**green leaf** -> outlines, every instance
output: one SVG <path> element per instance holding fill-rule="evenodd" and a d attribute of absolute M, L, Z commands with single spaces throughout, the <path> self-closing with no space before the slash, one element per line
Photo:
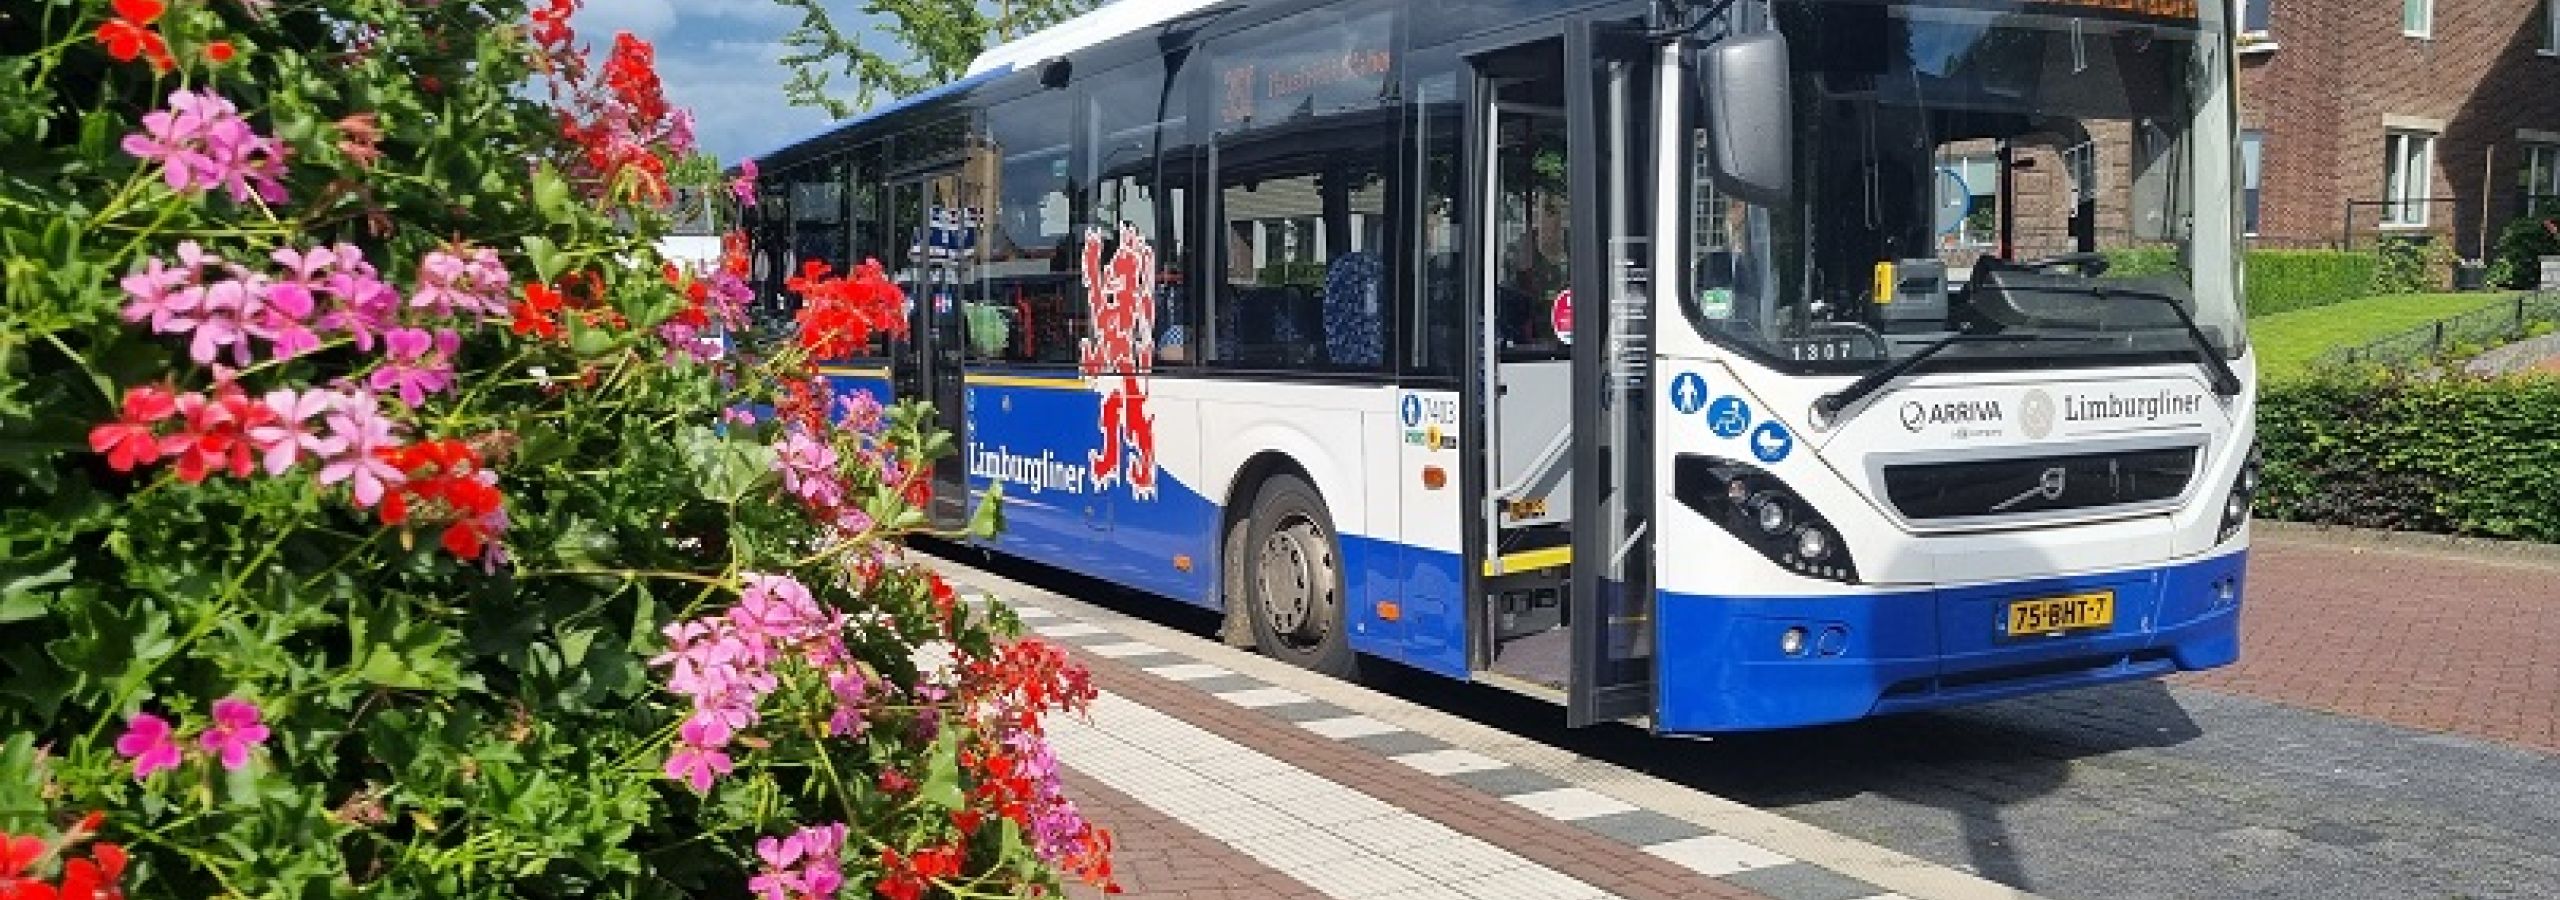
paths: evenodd
<path fill-rule="evenodd" d="M 1003 482 L 999 481 L 990 484 L 983 494 L 966 527 L 965 534 L 971 538 L 981 540 L 992 540 L 1002 531 L 1004 524 Z"/>
<path fill-rule="evenodd" d="M 545 163 L 535 173 L 532 189 L 536 209 L 545 219 L 554 224 L 565 224 L 575 220 L 575 210 L 570 187 L 549 164 Z M 549 280 L 552 276 L 546 275 L 544 279 Z"/>
<path fill-rule="evenodd" d="M 679 442 L 694 472 L 698 489 L 704 498 L 727 504 L 734 504 L 743 498 L 772 473 L 776 455 L 770 447 L 745 441 L 722 437 L 708 427 L 696 425 L 687 427 L 679 432 Z"/>
<path fill-rule="evenodd" d="M 928 758 L 925 777 L 921 780 L 917 795 L 919 802 L 944 810 L 960 810 L 964 800 L 959 781 L 957 754 L 957 730 L 945 727 L 940 732 Z"/>
<path fill-rule="evenodd" d="M 556 244 L 546 238 L 536 235 L 527 235 L 520 239 L 540 279 L 546 283 L 556 281 L 565 267 L 566 262 Z"/>
<path fill-rule="evenodd" d="M 0 582 L 0 624 L 17 622 L 41 617 L 47 613 L 46 598 L 35 593 L 40 589 L 69 582 L 74 562 L 67 558 L 48 570 L 17 575 Z"/>

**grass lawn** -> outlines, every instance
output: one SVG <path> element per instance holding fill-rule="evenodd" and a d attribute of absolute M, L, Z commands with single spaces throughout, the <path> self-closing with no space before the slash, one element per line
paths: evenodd
<path fill-rule="evenodd" d="M 2322 307 L 2298 310 L 2252 319 L 2249 324 L 2250 338 L 2258 354 L 2261 379 L 2268 381 L 2283 380 L 2302 374 L 2319 355 L 2333 348 L 2358 345 L 2427 324 L 2435 320 L 2464 313 L 2511 297 L 2507 291 L 2454 294 L 2406 294 L 2373 296 Z"/>

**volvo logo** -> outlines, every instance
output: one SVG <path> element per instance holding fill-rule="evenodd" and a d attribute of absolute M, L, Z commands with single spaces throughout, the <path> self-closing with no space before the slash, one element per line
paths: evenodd
<path fill-rule="evenodd" d="M 2029 501 L 2040 498 L 2049 501 L 2059 500 L 2066 493 L 2068 472 L 2064 467 L 2057 466 L 2043 470 L 2035 486 L 2008 500 L 1992 507 L 1992 512 L 2006 512 Z"/>

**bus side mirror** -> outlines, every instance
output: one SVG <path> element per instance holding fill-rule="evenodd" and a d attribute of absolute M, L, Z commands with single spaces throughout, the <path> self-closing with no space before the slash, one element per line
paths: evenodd
<path fill-rule="evenodd" d="M 1792 138 L 1788 48 L 1783 36 L 1771 30 L 1728 38 L 1697 52 L 1697 84 L 1706 108 L 1707 150 L 1710 175 L 1719 193 L 1752 205 L 1777 206 L 1791 196 Z"/>

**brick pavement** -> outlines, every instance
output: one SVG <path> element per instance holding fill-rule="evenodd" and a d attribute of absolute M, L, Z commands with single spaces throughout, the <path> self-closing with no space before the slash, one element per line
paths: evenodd
<path fill-rule="evenodd" d="M 2233 667 L 2179 678 L 2190 685 L 2417 728 L 2493 739 L 2547 752 L 2560 752 L 2560 567 L 2545 563 L 2490 561 L 2404 549 L 2352 546 L 2314 536 L 2260 534 L 2254 543 L 2244 615 L 2242 660 Z"/>
<path fill-rule="evenodd" d="M 1087 775 L 1070 768 L 1063 771 L 1070 794 L 1088 818 L 1112 829 L 1115 841 L 1114 868 L 1123 896 L 1135 900 L 1273 900 L 1314 895 L 1305 885 L 1153 809 Z M 1096 889 L 1072 884 L 1067 895 L 1078 900 L 1094 900 L 1104 895 Z"/>

